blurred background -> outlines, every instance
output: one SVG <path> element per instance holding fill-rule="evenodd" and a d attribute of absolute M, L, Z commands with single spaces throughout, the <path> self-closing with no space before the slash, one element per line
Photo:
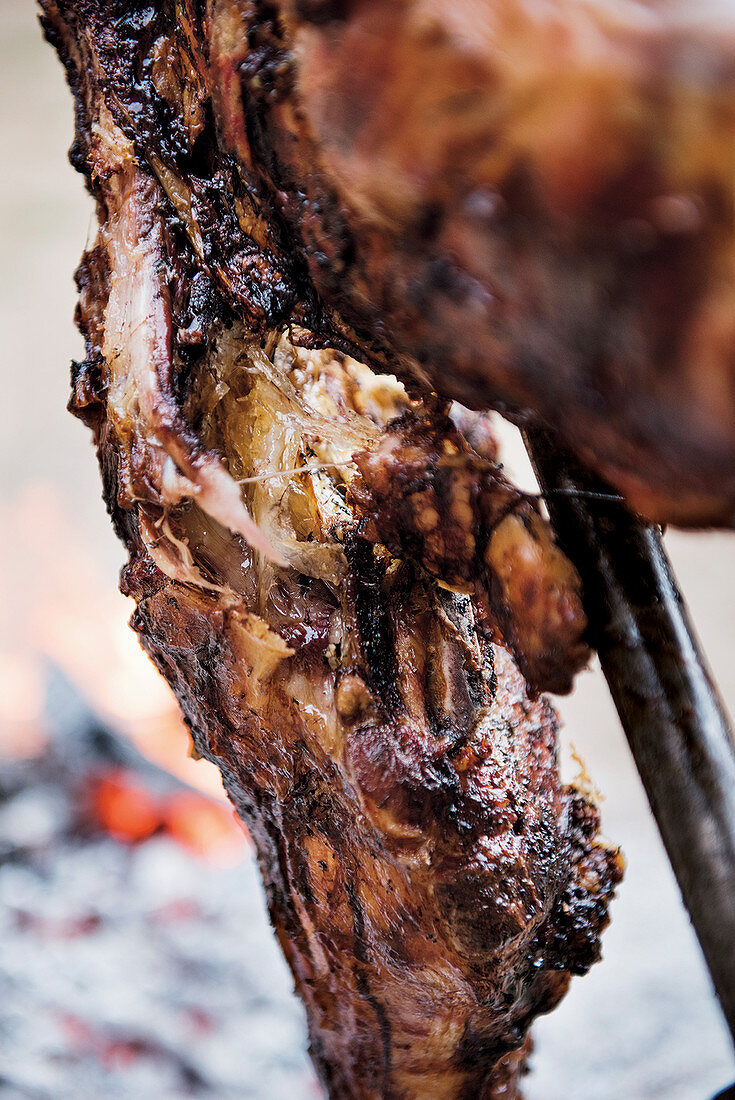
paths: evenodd
<path fill-rule="evenodd" d="M 3 421 L 0 452 L 0 1097 L 54 1100 L 119 1097 L 125 1100 L 195 1097 L 307 1100 L 321 1095 L 307 1060 L 303 1017 L 268 925 L 250 843 L 232 819 L 214 768 L 187 758 L 188 741 L 167 688 L 144 657 L 126 623 L 132 608 L 115 587 L 122 556 L 101 502 L 96 465 L 87 430 L 66 413 L 69 361 L 83 352 L 73 324 L 73 271 L 94 224 L 91 200 L 65 158 L 72 138 L 72 102 L 54 53 L 42 40 L 32 0 L 3 0 L 0 9 L 0 127 L 5 151 L 0 176 L 0 314 Z M 537 1024 L 527 1100 L 706 1100 L 735 1079 L 735 1061 L 703 964 L 601 675 L 597 669 L 581 675 L 574 696 L 561 702 L 565 767 L 573 775 L 572 746 L 604 794 L 604 831 L 624 848 L 629 868 L 604 941 L 604 963 L 574 984 L 561 1009 Z M 727 705 L 735 708 L 735 584 L 735 535 L 670 535 L 666 542 Z M 521 447 L 509 432 L 505 463 L 521 481 L 528 477 Z"/>

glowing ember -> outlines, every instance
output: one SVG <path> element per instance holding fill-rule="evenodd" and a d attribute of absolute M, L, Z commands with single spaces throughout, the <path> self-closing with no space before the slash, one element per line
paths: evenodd
<path fill-rule="evenodd" d="M 154 799 L 136 780 L 130 772 L 120 769 L 91 780 L 89 798 L 91 815 L 97 825 L 107 831 L 117 840 L 133 842 L 147 839 L 160 829 L 162 822 L 159 810 Z"/>
<path fill-rule="evenodd" d="M 158 833 L 166 833 L 195 855 L 224 863 L 241 859 L 246 842 L 245 834 L 231 810 L 194 791 L 180 791 L 158 798 L 142 785 L 140 777 L 128 769 L 116 768 L 92 777 L 88 784 L 88 812 L 93 824 L 122 842 L 135 843 L 145 840 Z"/>

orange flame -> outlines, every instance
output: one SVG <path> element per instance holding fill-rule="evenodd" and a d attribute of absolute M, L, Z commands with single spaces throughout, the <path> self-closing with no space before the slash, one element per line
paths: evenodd
<path fill-rule="evenodd" d="M 120 768 L 109 770 L 92 778 L 88 793 L 88 811 L 93 823 L 122 842 L 135 843 L 145 840 L 158 833 L 166 833 L 196 855 L 220 862 L 229 862 L 241 856 L 246 836 L 236 821 L 233 811 L 194 791 L 180 791 L 158 799 L 141 784 L 139 778 L 127 769 Z"/>

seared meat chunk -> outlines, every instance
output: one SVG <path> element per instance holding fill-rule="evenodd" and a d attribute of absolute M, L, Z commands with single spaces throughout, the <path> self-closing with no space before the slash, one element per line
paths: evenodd
<path fill-rule="evenodd" d="M 589 650 L 582 638 L 587 624 L 581 601 L 581 583 L 574 567 L 556 545 L 550 527 L 540 514 L 536 500 L 518 491 L 495 465 L 472 451 L 446 415 L 409 413 L 391 425 L 378 446 L 355 456 L 361 477 L 351 484 L 350 497 L 362 519 L 360 530 L 366 537 L 386 545 L 393 553 L 417 561 L 448 588 L 473 594 L 478 621 L 493 626 L 512 650 L 531 689 L 564 692 L 571 690 L 574 675 L 589 660 Z"/>

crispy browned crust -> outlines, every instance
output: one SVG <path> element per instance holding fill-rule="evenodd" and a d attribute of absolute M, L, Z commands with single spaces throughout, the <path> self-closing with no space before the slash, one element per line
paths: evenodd
<path fill-rule="evenodd" d="M 735 123 L 735 21 L 716 0 L 626 2 L 373 0 L 326 2 L 213 0 L 213 63 L 228 97 L 216 97 L 225 136 L 249 177 L 267 188 L 307 263 L 314 287 L 343 322 L 420 366 L 438 391 L 474 407 L 493 405 L 519 418 L 544 417 L 572 450 L 621 490 L 634 508 L 662 522 L 733 525 L 735 518 L 735 202 L 732 134 Z"/>
<path fill-rule="evenodd" d="M 435 0 L 218 0 L 180 5 L 182 34 L 171 39 L 167 4 L 150 9 L 134 3 L 121 18 L 117 0 L 82 0 L 74 7 L 77 27 L 91 26 L 112 112 L 164 176 L 169 169 L 187 186 L 208 267 L 242 316 L 258 331 L 288 318 L 325 345 L 340 347 L 475 407 L 493 406 L 520 420 L 543 417 L 578 455 L 617 486 L 635 509 L 661 522 L 733 525 L 735 514 L 735 227 L 731 136 L 735 98 L 735 26 L 704 3 L 513 2 L 436 4 Z M 146 73 L 137 68 L 154 42 L 159 48 Z M 221 137 L 213 145 L 213 115 Z"/>
<path fill-rule="evenodd" d="M 477 454 L 440 408 L 408 412 L 392 424 L 378 446 L 356 456 L 360 477 L 351 484 L 349 495 L 361 520 L 360 531 L 373 541 L 383 543 L 395 554 L 415 560 L 444 585 L 473 595 L 476 620 L 511 648 L 531 691 L 569 692 L 575 675 L 589 661 L 590 652 L 583 639 L 587 624 L 582 605 L 580 580 L 569 561 L 557 548 L 551 530 L 540 514 L 537 501 L 514 488 L 496 464 Z"/>
<path fill-rule="evenodd" d="M 71 407 L 93 429 L 111 518 L 129 553 L 121 587 L 136 600 L 133 628 L 180 700 L 198 752 L 214 761 L 256 845 L 273 923 L 306 1007 L 313 1057 L 332 1098 L 516 1098 L 531 1019 L 555 1006 L 570 981 L 599 958 L 599 937 L 622 865 L 619 854 L 598 837 L 599 814 L 589 794 L 561 784 L 556 766 L 556 717 L 545 698 L 533 699 L 509 651 L 480 630 L 471 598 L 444 590 L 418 565 L 366 540 L 344 496 L 353 475 L 343 462 L 377 447 L 389 419 L 409 402 L 403 391 L 338 353 L 298 352 L 280 329 L 318 320 L 319 302 L 282 290 L 304 278 L 296 256 L 280 248 L 278 233 L 217 143 L 209 96 L 209 29 L 197 6 L 44 1 L 45 27 L 65 62 L 78 107 L 74 161 L 84 171 L 99 203 L 100 234 L 79 268 L 79 318 L 88 358 L 74 367 Z M 274 463 L 286 469 L 319 459 L 335 468 L 270 480 Z M 263 553 L 246 544 L 256 519 Z"/>

